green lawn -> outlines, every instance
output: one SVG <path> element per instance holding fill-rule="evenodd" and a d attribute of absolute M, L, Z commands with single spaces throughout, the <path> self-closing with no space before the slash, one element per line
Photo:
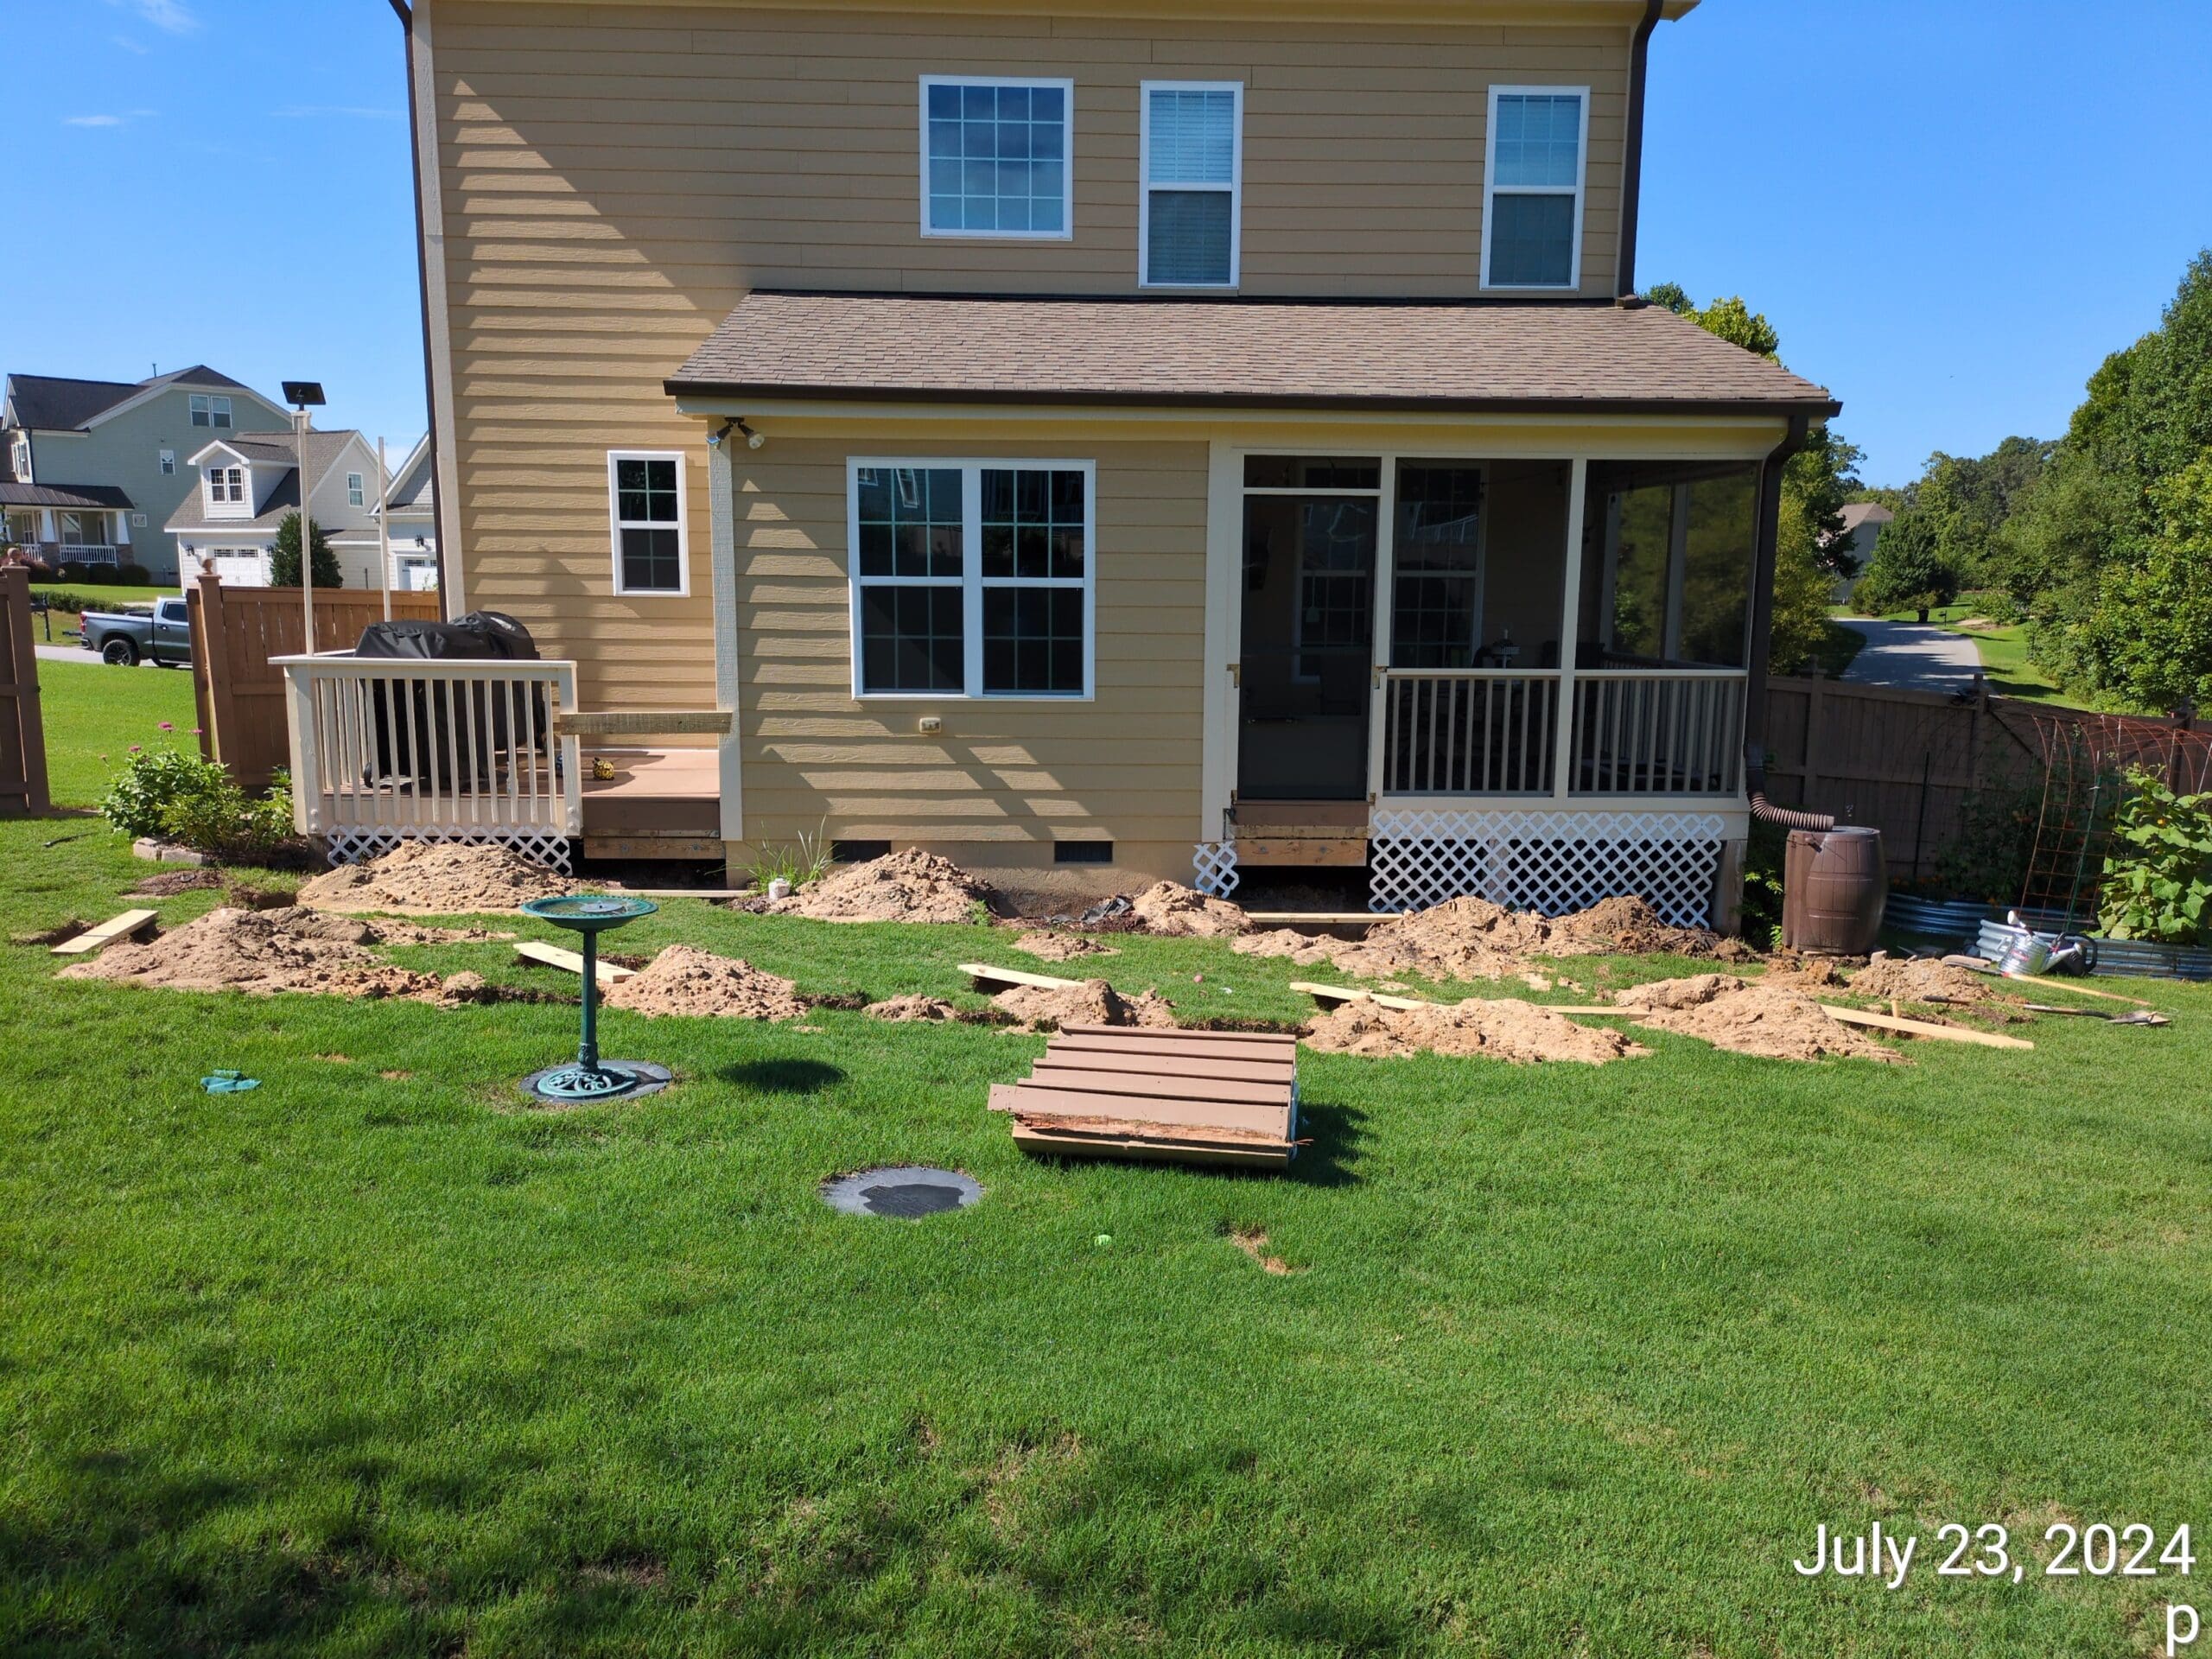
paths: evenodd
<path fill-rule="evenodd" d="M 1598 1069 L 1305 1056 L 1300 1069 L 1311 1146 L 1286 1179 L 1026 1161 L 983 1104 L 988 1084 L 1020 1076 L 1042 1042 L 980 1027 L 893 1027 L 829 1011 L 798 1027 L 607 1015 L 608 1052 L 672 1065 L 680 1084 L 656 1099 L 560 1114 L 524 1109 L 512 1082 L 572 1044 L 574 1010 L 207 997 L 56 980 L 43 949 L 0 946 L 9 1078 L 0 1105 L 0 1652 L 33 1654 L 885 1654 L 2088 1655 L 2146 1652 L 2170 1586 L 2151 1580 L 1938 1579 L 1936 1527 L 2009 1522 L 2032 1560 L 2052 1519 L 2200 1522 L 2211 1482 L 2203 1358 L 2212 1348 L 2212 990 L 2156 987 L 2171 1030 L 2043 1021 L 2034 1054 L 1927 1046 L 1910 1068 L 1761 1063 L 1660 1034 L 1653 1058 Z M 997 933 L 750 918 L 682 899 L 621 936 L 626 949 L 687 938 L 833 992 L 964 991 L 953 964 L 980 956 L 1027 967 Z M 41 851 L 53 824 L 0 823 L 0 916 L 9 934 L 112 912 L 143 868 L 105 834 Z M 1130 989 L 1157 983 L 1192 1017 L 1301 1018 L 1294 968 L 1203 943 L 1136 939 L 1096 965 Z M 988 1189 L 977 1209 L 912 1224 L 833 1216 L 813 1196 L 823 1178 L 874 1161 L 957 1165 Z M 1858 1529 L 1918 1531 L 1923 1567 L 1904 1592 L 1792 1573 L 1817 1524 Z M 407 951 L 421 964 L 522 976 L 497 944 Z M 1268 1275 L 1223 1236 L 1258 1225 L 1295 1274 Z M 195 1080 L 220 1066 L 263 1080 L 251 1095 L 210 1097 Z M 159 905 L 172 926 L 214 902 L 198 892 Z M 118 670 L 99 684 L 185 683 Z"/>
<path fill-rule="evenodd" d="M 127 669 L 106 665 L 89 655 L 82 664 L 41 659 L 38 664 L 41 711 L 46 729 L 50 791 L 57 804 L 89 804 L 104 794 L 111 773 L 135 744 L 150 747 L 167 744 L 193 753 L 197 747 L 192 677 L 188 671 L 145 667 Z M 174 729 L 165 734 L 158 728 L 164 721 Z"/>
<path fill-rule="evenodd" d="M 32 594 L 61 605 L 47 618 L 35 620 L 35 633 L 45 643 L 47 625 L 50 621 L 53 643 L 63 643 L 64 630 L 73 631 L 80 627 L 79 604 L 88 604 L 93 609 L 111 610 L 128 606 L 149 604 L 160 597 L 176 597 L 181 589 L 175 584 L 152 586 L 48 583 L 33 583 Z"/>

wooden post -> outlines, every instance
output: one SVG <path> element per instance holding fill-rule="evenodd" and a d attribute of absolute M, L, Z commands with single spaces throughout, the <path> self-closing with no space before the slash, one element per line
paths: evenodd
<path fill-rule="evenodd" d="M 1580 591 L 1588 463 L 1586 457 L 1577 456 L 1570 463 L 1563 588 L 1554 759 L 1554 800 L 1564 805 L 1571 791 L 1576 724 L 1575 678 L 1580 613 Z"/>
<path fill-rule="evenodd" d="M 8 630 L 9 714 L 20 757 L 21 793 L 26 816 L 46 816 L 50 807 L 36 654 L 30 620 L 29 571 L 20 567 L 0 570 L 0 614 Z M 0 794 L 16 795 L 10 780 L 0 779 Z"/>
<path fill-rule="evenodd" d="M 238 711 L 232 687 L 234 670 L 233 646 L 226 615 L 222 583 L 212 569 L 203 567 L 198 587 L 200 620 L 203 629 L 208 691 L 207 720 L 201 748 L 205 757 L 227 763 L 226 746 L 234 747 L 238 729 Z"/>
<path fill-rule="evenodd" d="M 385 438 L 380 436 L 378 442 L 378 556 L 383 607 L 383 620 L 388 622 L 392 619 L 391 554 L 388 520 L 388 471 Z"/>
<path fill-rule="evenodd" d="M 308 431 L 311 416 L 304 407 L 300 411 L 298 442 L 299 550 L 304 645 L 302 650 L 309 655 L 316 652 L 313 592 L 314 585 L 311 550 Z"/>

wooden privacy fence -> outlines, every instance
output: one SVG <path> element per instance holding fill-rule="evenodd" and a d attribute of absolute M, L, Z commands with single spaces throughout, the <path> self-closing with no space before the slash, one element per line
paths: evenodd
<path fill-rule="evenodd" d="M 253 791 L 265 788 L 273 772 L 288 766 L 290 749 L 284 672 L 276 659 L 305 654 L 352 649 L 366 625 L 384 619 L 384 596 L 379 591 L 316 588 L 314 600 L 315 641 L 305 643 L 300 589 L 226 587 L 207 574 L 188 594 L 197 717 L 202 755 L 223 762 L 241 786 Z M 436 593 L 392 593 L 391 615 L 399 620 L 436 620 L 441 613 Z"/>
<path fill-rule="evenodd" d="M 49 810 L 46 754 L 31 617 L 29 573 L 22 568 L 0 570 L 0 816 L 39 816 Z"/>

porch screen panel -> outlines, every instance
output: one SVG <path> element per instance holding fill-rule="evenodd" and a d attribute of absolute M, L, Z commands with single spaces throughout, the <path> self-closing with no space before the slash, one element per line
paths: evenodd
<path fill-rule="evenodd" d="M 1655 486 L 1627 491 L 1620 496 L 1619 538 L 1614 580 L 1611 637 L 1612 656 L 1657 663 L 1664 658 L 1668 579 L 1675 491 L 1671 486 Z"/>
<path fill-rule="evenodd" d="M 1469 668 L 1474 665 L 1479 632 L 1482 479 L 1479 468 L 1408 463 L 1399 468 L 1390 663 L 1396 668 Z"/>
<path fill-rule="evenodd" d="M 1689 663 L 1704 666 L 1740 668 L 1747 664 L 1750 601 L 1756 524 L 1756 470 L 1747 470 L 1719 478 L 1698 480 L 1689 485 L 1679 656 Z"/>
<path fill-rule="evenodd" d="M 1372 600 L 1377 513 L 1373 501 L 1306 502 L 1300 510 L 1296 671 L 1300 679 L 1319 681 L 1332 665 L 1366 662 L 1373 639 Z"/>
<path fill-rule="evenodd" d="M 963 692 L 965 685 L 964 569 L 965 549 L 962 471 L 956 468 L 864 467 L 857 469 L 855 509 L 861 688 L 864 692 Z"/>

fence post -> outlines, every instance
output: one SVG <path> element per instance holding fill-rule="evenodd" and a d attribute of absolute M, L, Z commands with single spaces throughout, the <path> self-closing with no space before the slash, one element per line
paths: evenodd
<path fill-rule="evenodd" d="M 234 671 L 232 645 L 220 579 L 211 570 L 203 569 L 197 585 L 198 614 L 203 629 L 205 650 L 195 650 L 195 680 L 204 671 L 207 686 L 206 728 L 202 741 L 203 756 L 229 765 L 236 744 L 238 715 L 232 689 Z"/>
<path fill-rule="evenodd" d="M 26 816 L 42 817 L 51 810 L 35 648 L 30 621 L 29 571 L 20 567 L 0 571 L 0 615 L 8 629 L 8 671 L 10 677 L 10 714 L 21 756 L 22 794 Z M 14 794 L 19 791 L 8 786 L 14 780 L 0 779 L 0 794 Z"/>

